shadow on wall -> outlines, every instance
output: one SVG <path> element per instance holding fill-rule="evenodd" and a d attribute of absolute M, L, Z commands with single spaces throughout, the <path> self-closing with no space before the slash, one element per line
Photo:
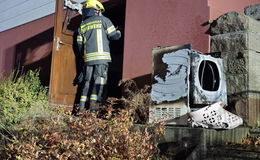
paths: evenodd
<path fill-rule="evenodd" d="M 54 30 L 55 29 L 51 28 L 35 36 L 20 43 L 16 45 L 15 49 L 15 53 L 14 58 L 15 56 L 14 69 L 17 70 L 21 70 L 21 69 L 25 72 L 29 70 L 33 70 L 41 68 L 40 69 L 40 79 L 42 83 L 45 87 L 49 85 L 50 78 L 51 62 L 52 45 L 53 37 L 53 32 Z"/>

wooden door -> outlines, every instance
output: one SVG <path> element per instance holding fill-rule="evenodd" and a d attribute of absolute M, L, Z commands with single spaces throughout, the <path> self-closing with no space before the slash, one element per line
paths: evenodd
<path fill-rule="evenodd" d="M 72 15 L 68 15 L 69 9 L 64 10 L 64 0 L 56 0 L 55 24 L 54 29 L 54 33 L 52 62 L 51 71 L 50 90 L 49 94 L 50 98 L 50 103 L 53 105 L 64 105 L 69 106 L 73 105 L 75 98 L 77 90 L 77 86 L 73 86 L 73 81 L 76 75 L 76 57 L 73 50 L 73 31 L 68 29 L 68 23 Z"/>

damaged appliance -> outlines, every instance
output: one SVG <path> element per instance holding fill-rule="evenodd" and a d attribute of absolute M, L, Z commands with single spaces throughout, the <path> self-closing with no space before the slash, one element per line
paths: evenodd
<path fill-rule="evenodd" d="M 152 85 L 151 97 L 154 105 L 151 106 L 149 110 L 149 122 L 172 119 L 182 116 L 191 111 L 198 110 L 206 105 L 221 101 L 222 103 L 227 104 L 226 83 L 222 59 L 213 57 L 213 56 L 204 54 L 198 51 L 191 49 L 191 44 L 186 44 L 186 45 L 163 47 L 157 47 L 153 49 L 153 62 Z M 171 124 L 175 124 L 173 121 Z"/>
<path fill-rule="evenodd" d="M 224 59 L 212 57 L 211 55 L 206 55 L 197 51 L 193 50 L 190 51 L 191 61 L 191 71 L 189 77 L 190 75 L 190 99 L 191 109 L 193 110 L 197 108 L 200 108 L 206 104 L 211 104 L 219 101 L 225 103 L 223 104 L 227 104 L 227 94 L 226 79 L 224 71 L 223 60 Z"/>

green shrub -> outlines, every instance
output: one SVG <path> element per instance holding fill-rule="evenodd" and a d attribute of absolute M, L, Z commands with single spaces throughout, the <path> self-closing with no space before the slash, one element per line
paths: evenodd
<path fill-rule="evenodd" d="M 47 106 L 48 102 L 47 91 L 41 84 L 40 80 L 39 79 L 39 70 L 33 71 L 32 72 L 31 70 L 26 73 L 18 77 L 15 73 L 11 74 L 10 76 L 6 78 L 2 78 L 1 82 L 0 83 L 0 123 L 5 124 L 3 125 L 8 126 L 19 122 L 25 115 L 28 116 L 27 113 L 30 109 L 34 107 L 44 105 L 42 106 Z"/>

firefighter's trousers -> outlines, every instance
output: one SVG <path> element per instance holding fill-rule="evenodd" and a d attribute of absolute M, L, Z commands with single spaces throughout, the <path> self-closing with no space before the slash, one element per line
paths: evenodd
<path fill-rule="evenodd" d="M 107 81 L 108 68 L 108 64 L 98 64 L 94 65 L 85 65 L 83 70 L 84 76 L 84 81 L 83 83 L 84 87 L 83 87 L 80 99 L 80 109 L 82 109 L 86 108 L 86 104 L 87 104 L 91 101 L 102 103 L 104 100 L 106 95 L 104 95 L 105 93 L 105 88 Z"/>

